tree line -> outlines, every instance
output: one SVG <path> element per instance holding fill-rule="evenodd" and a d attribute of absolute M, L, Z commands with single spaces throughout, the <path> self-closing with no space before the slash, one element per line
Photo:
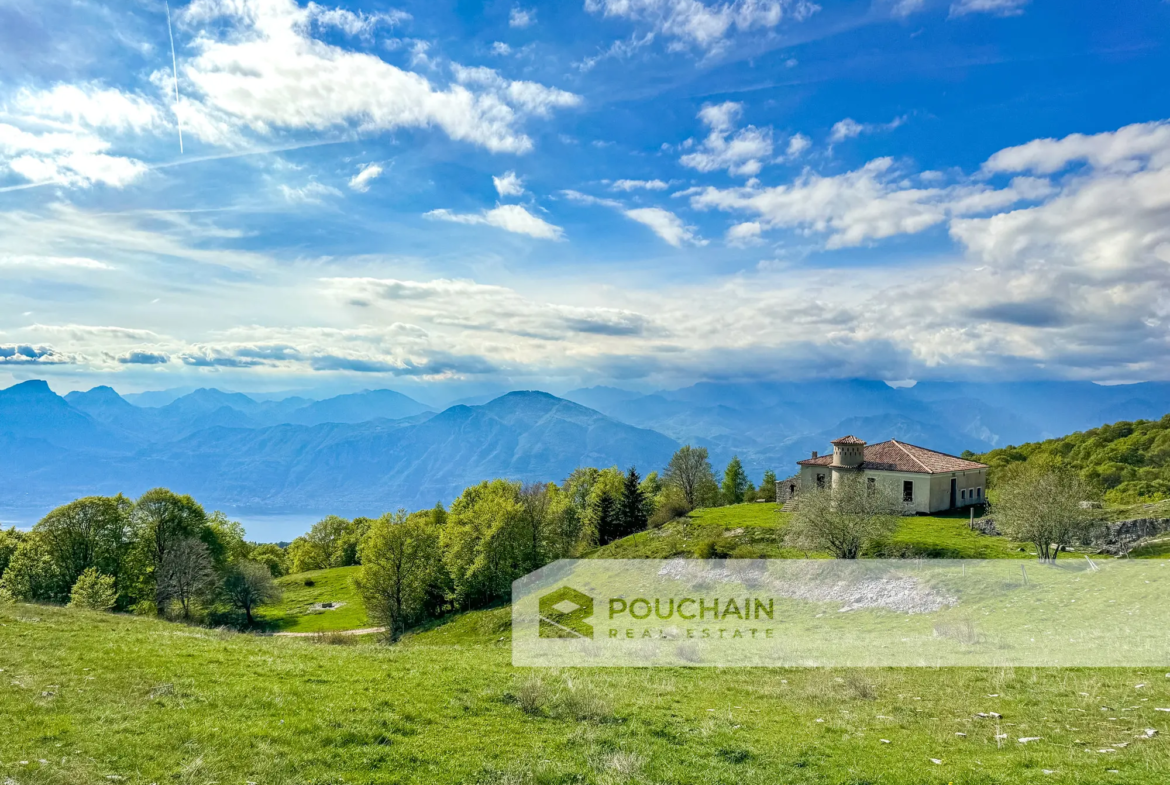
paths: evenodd
<path fill-rule="evenodd" d="M 174 616 L 190 619 L 197 613 L 212 623 L 230 623 L 238 613 L 249 626 L 254 608 L 279 596 L 273 577 L 287 558 L 278 546 L 247 543 L 242 526 L 217 511 L 209 515 L 193 498 L 158 487 L 133 500 L 124 496 L 83 498 L 52 510 L 26 534 L 13 529 L 0 532 L 0 597 L 21 601 L 67 603 L 88 608 Z"/>
<path fill-rule="evenodd" d="M 217 511 L 209 514 L 192 498 L 159 487 L 134 500 L 123 496 L 83 498 L 54 509 L 28 532 L 0 531 L 0 596 L 23 601 L 66 603 L 104 610 L 130 611 L 219 623 L 235 618 L 250 627 L 255 608 L 279 596 L 273 578 L 316 569 L 360 565 L 358 584 L 372 619 L 396 635 L 424 618 L 487 605 L 507 597 L 514 579 L 557 559 L 569 557 L 682 516 L 697 508 L 775 497 L 775 475 L 767 472 L 758 488 L 748 478 L 739 459 L 734 457 L 717 483 L 706 449 L 687 445 L 676 452 L 663 472 L 641 477 L 636 469 L 580 467 L 561 483 L 520 483 L 497 479 L 469 487 L 450 505 L 413 512 L 402 510 L 376 518 L 327 516 L 285 547 L 247 542 L 242 526 Z"/>

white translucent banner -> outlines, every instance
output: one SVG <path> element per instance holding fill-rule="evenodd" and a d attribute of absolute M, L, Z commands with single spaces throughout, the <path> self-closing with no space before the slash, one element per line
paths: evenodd
<path fill-rule="evenodd" d="M 1170 666 L 1170 563 L 1162 560 L 1068 559 L 1049 565 L 1020 560 L 562 560 L 513 583 L 513 664 L 523 666 Z"/>

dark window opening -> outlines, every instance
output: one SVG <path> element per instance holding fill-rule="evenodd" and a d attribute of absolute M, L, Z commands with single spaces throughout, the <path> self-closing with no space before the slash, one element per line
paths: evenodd
<path fill-rule="evenodd" d="M 980 488 L 976 489 L 976 494 L 978 498 L 982 498 L 982 490 L 983 489 Z"/>
<path fill-rule="evenodd" d="M 816 484 L 818 488 L 825 488 L 825 475 L 819 473 L 816 477 Z"/>
<path fill-rule="evenodd" d="M 904 502 L 913 502 L 913 481 L 903 481 L 903 491 L 902 496 Z"/>

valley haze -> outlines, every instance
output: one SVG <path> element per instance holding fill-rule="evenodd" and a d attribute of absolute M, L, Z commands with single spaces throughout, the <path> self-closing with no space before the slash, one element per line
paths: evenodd
<path fill-rule="evenodd" d="M 709 382 L 646 394 L 610 387 L 580 388 L 558 397 L 542 391 L 512 391 L 483 402 L 436 409 L 393 390 L 370 390 L 318 400 L 293 395 L 275 400 L 203 387 L 184 394 L 142 393 L 121 396 L 108 385 L 58 396 L 44 380 L 31 380 L 0 390 L 0 467 L 11 489 L 0 503 L 0 521 L 28 527 L 54 506 L 85 495 L 139 494 L 158 485 L 195 496 L 209 509 L 221 509 L 243 521 L 252 537 L 289 541 L 325 514 L 376 516 L 398 508 L 416 509 L 450 503 L 467 486 L 498 476 L 525 482 L 561 481 L 579 466 L 636 466 L 642 474 L 661 470 L 681 443 L 707 447 L 717 471 L 737 454 L 754 482 L 768 469 L 785 478 L 813 450 L 826 450 L 829 440 L 849 432 L 870 442 L 892 438 L 955 454 L 1039 440 L 1120 420 L 1157 419 L 1170 410 L 1170 383 L 1154 382 L 1120 385 L 1049 381 L 997 383 L 923 382 L 907 388 L 869 380 L 733 383 Z"/>

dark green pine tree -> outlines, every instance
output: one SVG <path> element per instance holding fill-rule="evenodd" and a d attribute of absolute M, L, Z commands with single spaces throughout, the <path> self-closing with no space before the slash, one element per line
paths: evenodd
<path fill-rule="evenodd" d="M 612 497 L 607 493 L 602 492 L 596 497 L 592 505 L 592 515 L 597 532 L 599 545 L 604 545 L 622 537 L 620 521 L 617 508 Z"/>
<path fill-rule="evenodd" d="M 618 516 L 623 537 L 645 530 L 648 525 L 647 503 L 640 487 L 641 479 L 638 474 L 635 467 L 631 466 L 626 474 L 618 507 Z"/>

